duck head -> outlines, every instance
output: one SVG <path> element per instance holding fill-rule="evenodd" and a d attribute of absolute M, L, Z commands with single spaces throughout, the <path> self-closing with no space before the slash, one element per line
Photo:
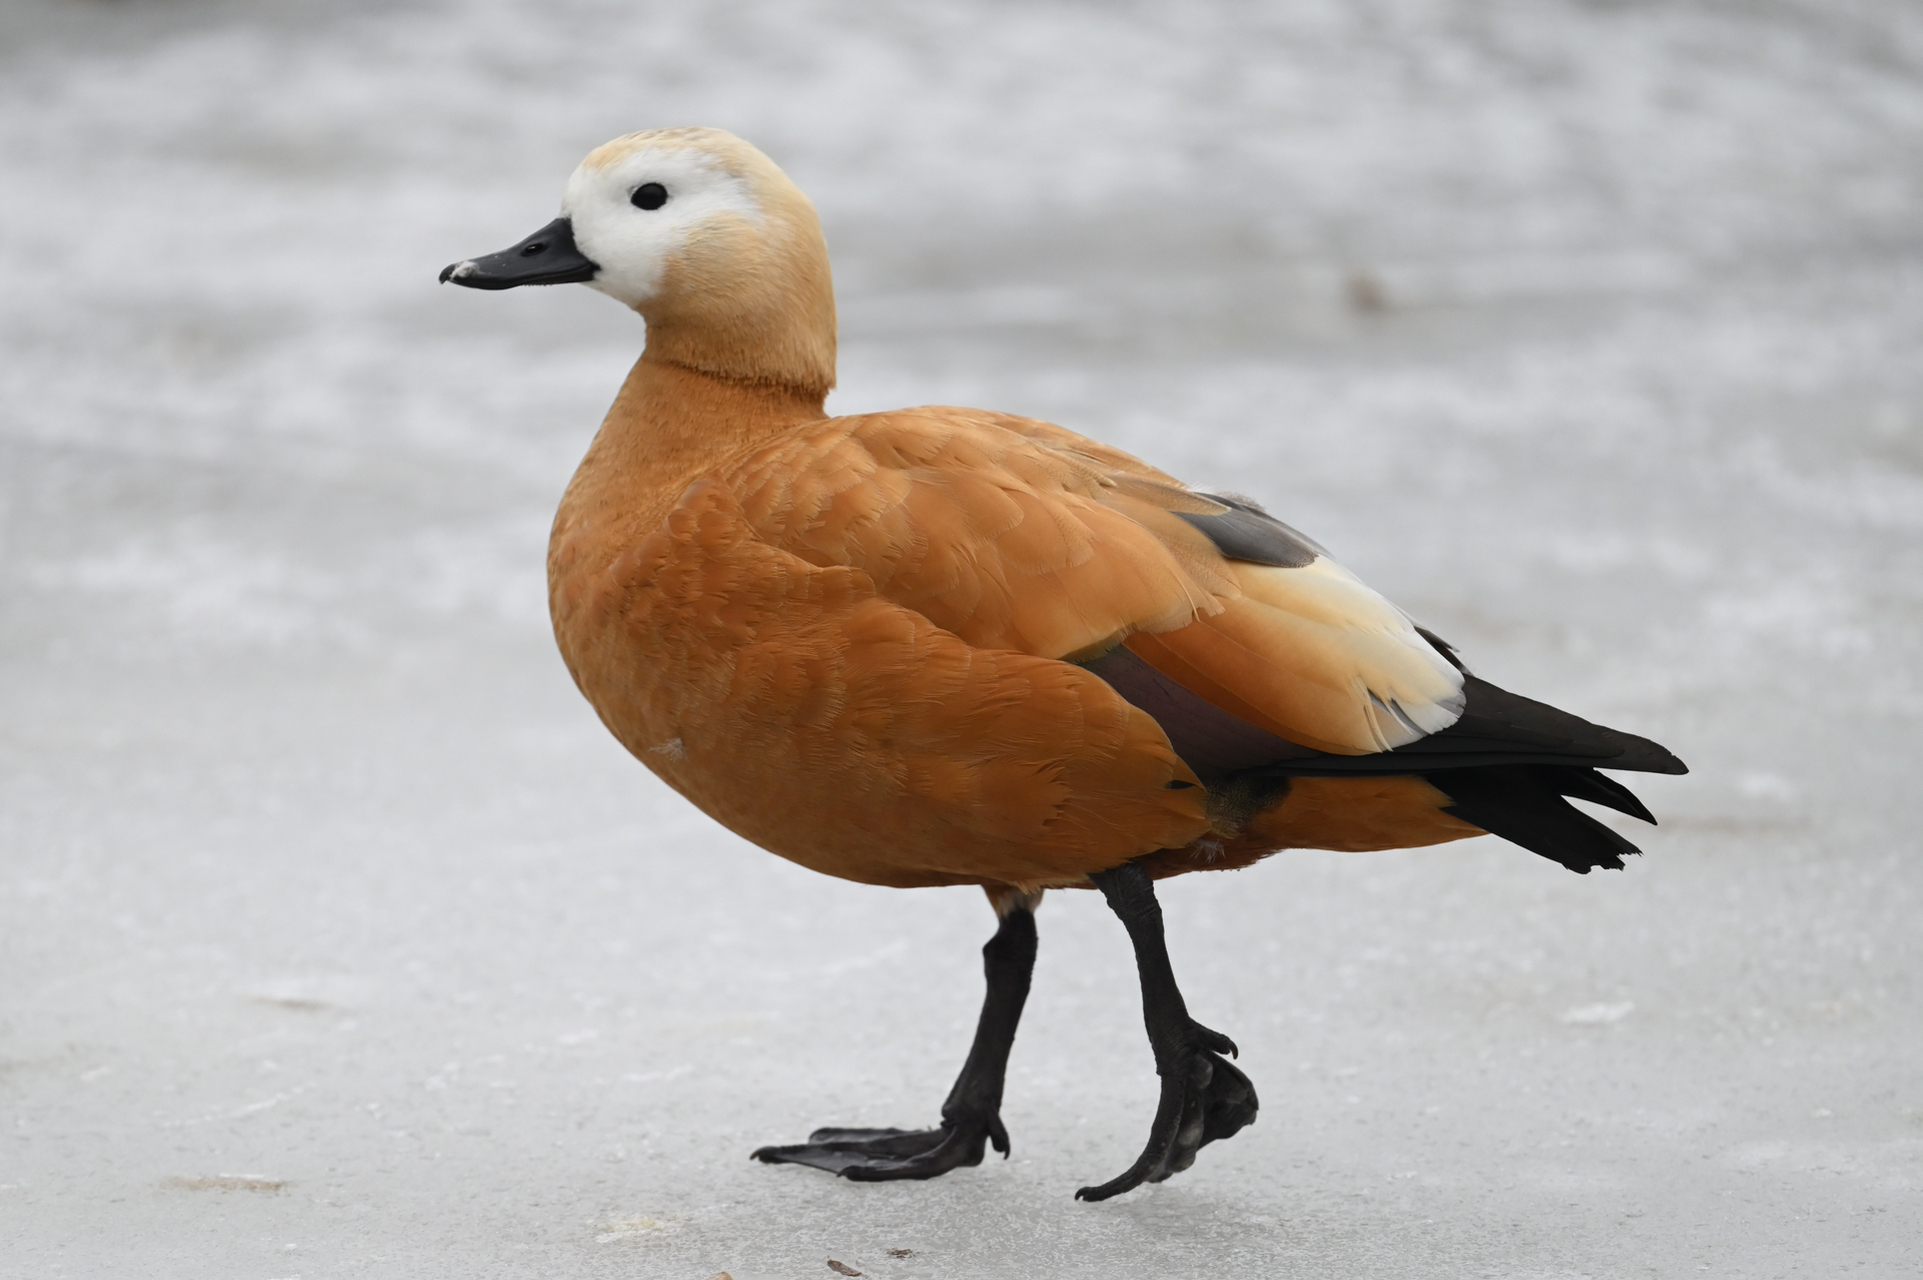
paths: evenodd
<path fill-rule="evenodd" d="M 719 129 L 689 128 L 640 132 L 616 139 L 590 152 L 568 181 L 560 217 L 509 249 L 449 265 L 439 279 L 471 288 L 497 290 L 536 284 L 584 283 L 639 312 L 647 320 L 647 357 L 723 377 L 824 390 L 834 383 L 835 313 L 826 249 L 812 204 L 773 162 L 751 145 Z"/>

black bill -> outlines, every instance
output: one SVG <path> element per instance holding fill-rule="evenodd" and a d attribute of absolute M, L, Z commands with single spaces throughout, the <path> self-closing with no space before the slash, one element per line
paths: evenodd
<path fill-rule="evenodd" d="M 570 219 L 562 216 L 512 247 L 495 253 L 449 265 L 439 274 L 440 281 L 477 289 L 502 290 L 524 285 L 543 285 L 592 281 L 600 266 L 582 255 L 575 244 Z"/>

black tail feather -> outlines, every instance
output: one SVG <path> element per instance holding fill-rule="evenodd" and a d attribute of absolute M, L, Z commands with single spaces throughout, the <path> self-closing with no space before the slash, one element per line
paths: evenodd
<path fill-rule="evenodd" d="M 1619 782 L 1590 768 L 1559 766 L 1532 766 L 1539 774 L 1541 780 L 1562 795 L 1591 802 L 1652 824 L 1656 824 L 1656 818 L 1633 792 Z"/>
<path fill-rule="evenodd" d="M 1458 721 L 1439 733 L 1411 745 L 1413 749 L 1475 752 L 1510 749 L 1527 744 L 1538 748 L 1539 758 L 1570 757 L 1568 763 L 1586 763 L 1612 769 L 1677 774 L 1688 770 L 1671 752 L 1650 740 L 1593 723 L 1549 705 L 1506 691 L 1473 675 L 1465 675 L 1466 708 Z"/>
<path fill-rule="evenodd" d="M 1572 795 L 1643 817 L 1647 811 L 1623 788 L 1589 770 L 1554 766 L 1499 765 L 1457 769 L 1426 775 L 1429 782 L 1452 799 L 1446 810 L 1466 821 L 1584 875 L 1594 868 L 1623 869 L 1622 855 L 1640 853 L 1634 844 L 1601 822 L 1571 806 L 1563 796 Z M 1625 796 L 1635 810 L 1624 807 Z"/>

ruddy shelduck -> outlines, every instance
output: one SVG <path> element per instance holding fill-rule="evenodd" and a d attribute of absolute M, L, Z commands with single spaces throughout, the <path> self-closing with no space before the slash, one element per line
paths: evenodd
<path fill-rule="evenodd" d="M 1125 1174 L 1076 1194 L 1098 1201 L 1189 1167 L 1199 1148 L 1252 1122 L 1258 1102 L 1229 1038 L 1190 1017 L 1167 956 L 1154 880 L 1191 871 L 1240 869 L 1285 848 L 1368 850 L 1424 846 L 1492 832 L 1578 872 L 1619 867 L 1633 844 L 1566 801 L 1571 796 L 1653 822 L 1639 800 L 1596 768 L 1681 774 L 1685 766 L 1662 747 L 1496 688 L 1308 539 L 1242 495 L 1200 492 L 1133 456 L 1041 420 L 945 405 L 828 418 L 823 402 L 835 379 L 836 321 L 827 250 L 811 203 L 764 154 L 716 129 L 632 133 L 592 151 L 569 180 L 560 217 L 511 249 L 448 266 L 440 279 L 481 290 L 579 281 L 642 314 L 646 343 L 565 493 L 553 526 L 548 561 L 552 625 L 568 669 L 609 730 L 644 765 L 710 816 L 760 847 L 826 874 L 883 886 L 982 885 L 1000 921 L 984 952 L 988 991 L 967 1061 L 931 1130 L 826 1129 L 752 1154 L 863 1180 L 929 1178 L 1010 1148 L 999 1114 L 1006 1065 L 1036 957 L 1035 908 L 1048 888 L 1097 887 L 1131 936 L 1161 1095 L 1146 1147 Z"/>

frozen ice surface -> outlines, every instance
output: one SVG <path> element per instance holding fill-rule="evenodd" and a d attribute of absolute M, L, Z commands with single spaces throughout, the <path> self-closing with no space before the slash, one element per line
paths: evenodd
<path fill-rule="evenodd" d="M 1394 0 L 1252 5 L 490 2 L 385 6 L 17 0 L 0 15 L 0 592 L 0 1273 L 10 1277 L 830 1277 L 829 1258 L 874 1277 L 1898 1276 L 1923 1271 L 1923 1071 L 1917 772 L 1923 666 L 1923 28 L 1913 3 Z M 1091 894 L 1053 894 L 1005 1112 L 1016 1155 L 930 1183 L 859 1186 L 745 1157 L 821 1123 L 930 1123 L 971 1032 L 990 917 L 974 891 L 889 892 L 816 878 L 718 831 L 621 754 L 571 688 L 546 636 L 540 563 L 551 505 L 640 340 L 639 322 L 583 289 L 480 295 L 435 286 L 437 269 L 545 223 L 577 155 L 617 131 L 696 121 L 757 139 L 815 196 L 837 254 L 846 340 L 840 410 L 951 400 L 1044 415 L 1266 500 L 1507 685 L 1672 744 L 1697 772 L 1636 784 L 1664 820 L 1628 872 L 1580 877 L 1491 839 L 1406 854 L 1287 854 L 1255 869 L 1166 887 L 1174 959 L 1199 1016 L 1237 1037 L 1265 1104 L 1260 1123 L 1173 1181 L 1096 1207 L 1069 1198 L 1133 1158 L 1155 1095 L 1125 938 Z"/>

